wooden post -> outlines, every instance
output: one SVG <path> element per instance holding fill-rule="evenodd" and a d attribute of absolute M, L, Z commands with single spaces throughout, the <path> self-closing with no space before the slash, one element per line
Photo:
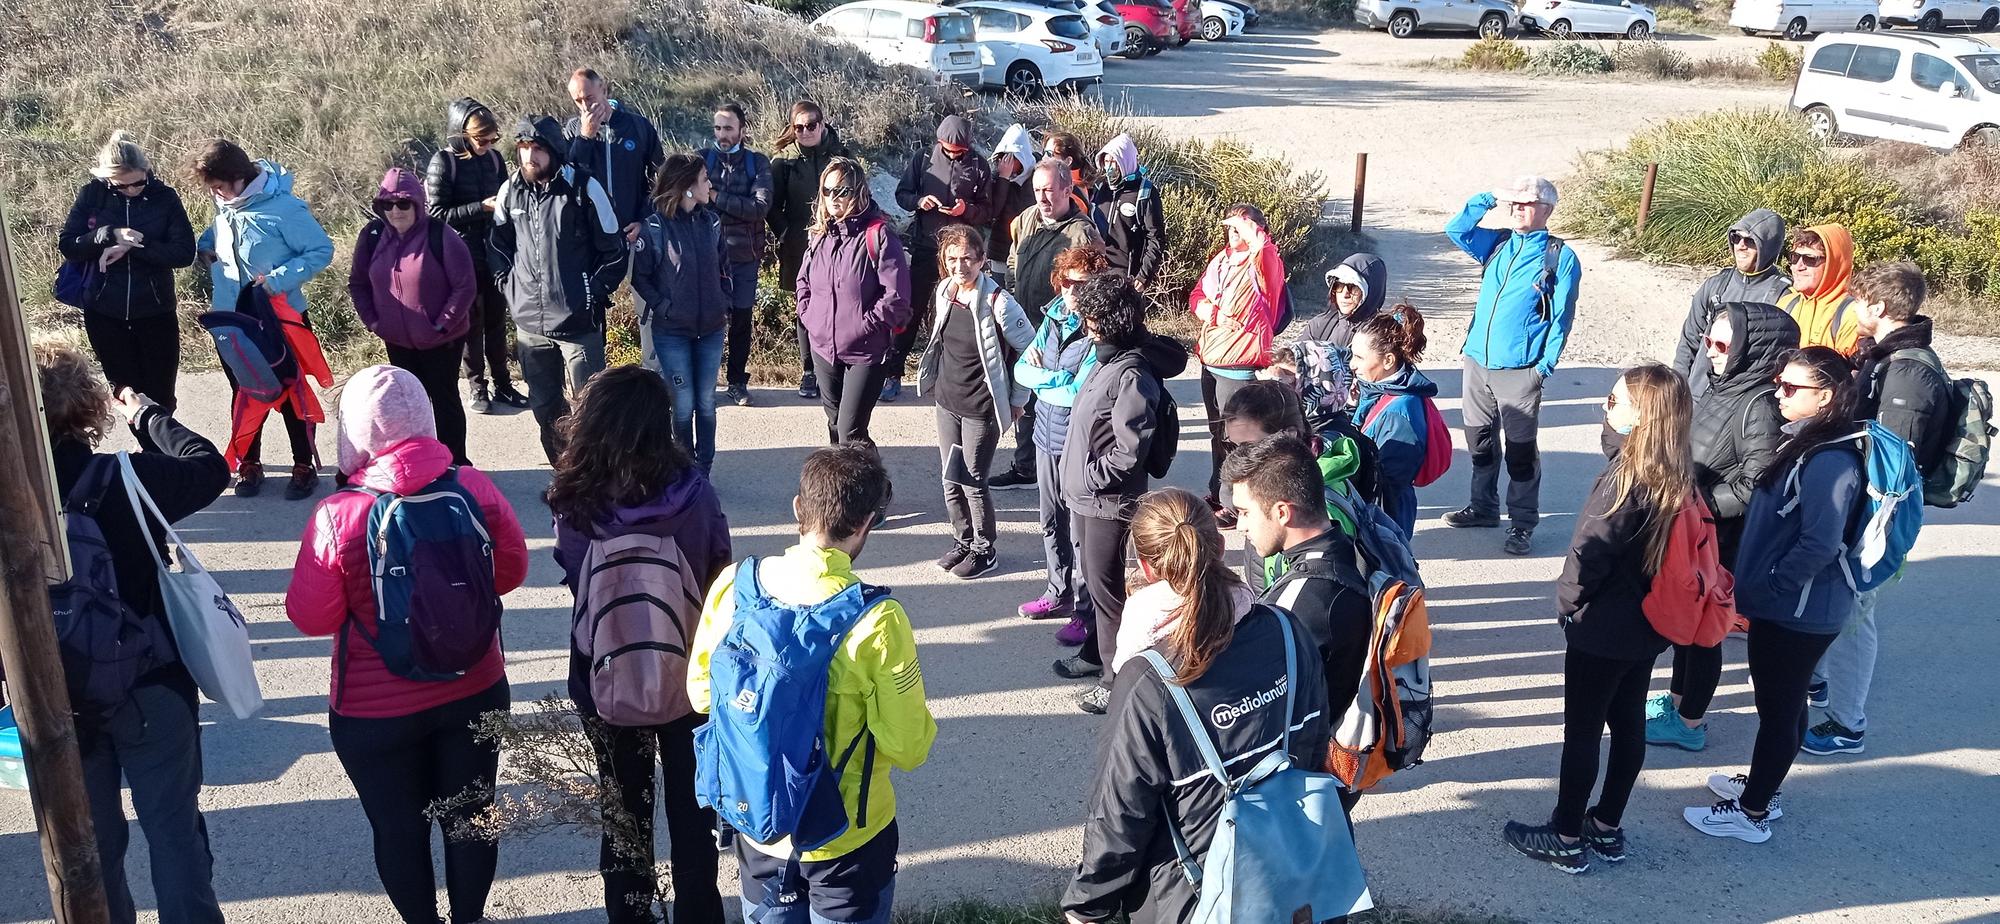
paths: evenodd
<path fill-rule="evenodd" d="M 1351 233 L 1359 234 L 1362 228 L 1364 209 L 1368 154 L 1363 152 L 1357 154 L 1354 171 L 1354 190 L 1352 198 L 1352 208 L 1350 226 Z"/>
<path fill-rule="evenodd" d="M 109 918 L 78 748 L 46 587 L 49 579 L 66 576 L 68 567 L 56 514 L 54 482 L 26 319 L 16 284 L 4 213 L 0 211 L 0 412 L 0 554 L 0 665 L 5 665 L 8 689 L 21 734 L 32 803 L 55 920 L 59 924 L 106 924 Z"/>
<path fill-rule="evenodd" d="M 1655 162 L 1648 163 L 1635 227 L 1635 241 L 1642 240 L 1647 226 L 1659 165 Z"/>

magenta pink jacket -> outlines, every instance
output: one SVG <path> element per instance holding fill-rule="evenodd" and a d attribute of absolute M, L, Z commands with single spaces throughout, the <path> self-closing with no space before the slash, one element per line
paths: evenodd
<path fill-rule="evenodd" d="M 415 173 L 392 167 L 384 176 L 375 198 L 376 206 L 395 199 L 408 199 L 415 204 L 415 224 L 400 236 L 383 218 L 365 224 L 356 242 L 348 285 L 356 312 L 366 327 L 391 345 L 409 349 L 431 349 L 461 340 L 469 328 L 469 310 L 476 291 L 476 271 L 469 248 L 455 230 L 439 222 L 439 248 L 432 249 L 430 228 L 435 220 L 428 215 L 422 180 Z"/>

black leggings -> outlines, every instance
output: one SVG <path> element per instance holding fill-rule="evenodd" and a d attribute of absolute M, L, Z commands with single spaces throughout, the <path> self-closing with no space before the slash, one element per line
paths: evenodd
<path fill-rule="evenodd" d="M 458 373 L 463 347 L 462 340 L 427 349 L 411 349 L 385 343 L 388 359 L 392 365 L 410 372 L 421 384 L 432 406 L 437 439 L 452 452 L 455 464 L 464 465 L 470 464 L 466 449 L 467 417 L 458 391 Z"/>
<path fill-rule="evenodd" d="M 670 845 L 673 905 L 671 919 L 676 924 L 723 924 L 723 906 L 716 880 L 718 867 L 714 813 L 696 803 L 693 734 L 705 717 L 695 713 L 678 721 L 656 727 L 617 727 L 589 718 L 584 725 L 597 757 L 601 778 L 617 784 L 621 806 L 634 818 L 633 844 L 620 846 L 608 832 L 601 838 L 600 869 L 604 883 L 607 916 L 612 924 L 658 921 L 652 910 L 657 888 L 654 875 L 655 762 L 661 770 L 658 788 L 667 825 Z"/>
<path fill-rule="evenodd" d="M 1237 391 L 1249 384 L 1251 380 L 1231 378 L 1217 375 L 1204 366 L 1200 378 L 1207 428 L 1211 438 L 1211 469 L 1207 483 L 1208 495 L 1226 508 L 1230 506 L 1229 488 L 1221 482 L 1220 471 L 1230 452 L 1231 444 L 1226 440 L 1222 410 Z"/>
<path fill-rule="evenodd" d="M 851 442 L 859 442 L 874 446 L 868 427 L 879 398 L 886 367 L 882 365 L 859 365 L 833 361 L 814 351 L 812 358 L 815 373 L 821 388 L 821 402 L 826 415 L 829 443 L 835 445 Z"/>
<path fill-rule="evenodd" d="M 1586 804 L 1598 776 L 1600 743 L 1607 725 L 1610 731 L 1609 757 L 1598 804 L 1588 812 L 1607 828 L 1618 828 L 1645 757 L 1645 699 L 1654 660 L 1625 660 L 1601 658 L 1571 648 L 1565 653 L 1564 734 L 1557 804 L 1552 820 L 1559 835 L 1581 837 Z"/>
<path fill-rule="evenodd" d="M 1682 698 L 1678 714 L 1691 721 L 1699 721 L 1705 716 L 1718 686 L 1723 667 L 1723 655 L 1721 645 L 1712 646 L 1675 645 L 1670 691 Z"/>
<path fill-rule="evenodd" d="M 180 354 L 180 332 L 177 315 L 170 313 L 127 321 L 86 310 L 82 315 L 88 342 L 98 359 L 105 378 L 113 390 L 129 387 L 151 398 L 171 414 L 177 406 L 176 384 Z"/>
<path fill-rule="evenodd" d="M 1746 785 L 1738 803 L 1748 811 L 1764 811 L 1781 786 L 1797 756 L 1804 737 L 1807 714 L 1806 696 L 1813 670 L 1837 636 L 1799 632 L 1768 621 L 1752 619 L 1748 635 L 1748 660 L 1759 724 Z"/>
<path fill-rule="evenodd" d="M 405 924 L 438 924 L 429 820 L 424 811 L 433 801 L 458 795 L 474 786 L 492 787 L 498 771 L 498 743 L 474 739 L 471 724 L 484 712 L 509 708 L 511 690 L 504 678 L 480 693 L 409 715 L 389 718 L 356 718 L 333 713 L 328 720 L 332 744 L 357 793 L 372 830 L 375 864 L 385 891 Z M 446 835 L 444 863 L 451 924 L 469 924 L 482 918 L 497 864 L 498 843 L 478 838 L 452 838 L 452 829 L 490 807 L 490 799 L 459 807 L 438 822 Z"/>
<path fill-rule="evenodd" d="M 1130 527 L 1129 521 L 1074 514 L 1072 521 L 1072 533 L 1077 548 L 1078 566 L 1092 608 L 1094 621 L 1087 625 L 1087 638 L 1079 654 L 1086 663 L 1109 665 L 1115 658 L 1117 636 L 1126 600 L 1126 562 L 1125 549 Z M 1108 687 L 1111 680 L 1108 669 L 1102 683 Z"/>
<path fill-rule="evenodd" d="M 478 282 L 474 299 L 470 307 L 470 327 L 462 342 L 464 375 L 476 388 L 487 387 L 496 390 L 512 388 L 508 366 L 509 358 L 507 330 L 508 308 L 504 295 L 499 291 L 491 273 L 480 262 L 474 261 Z"/>

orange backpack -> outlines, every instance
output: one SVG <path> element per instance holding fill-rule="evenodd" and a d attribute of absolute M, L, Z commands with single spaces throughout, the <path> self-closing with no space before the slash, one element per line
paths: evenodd
<path fill-rule="evenodd" d="M 1715 519 L 1701 495 L 1693 494 L 1681 506 L 1671 526 L 1665 555 L 1641 608 L 1656 632 L 1675 644 L 1711 647 L 1721 643 L 1737 616 L 1734 608 L 1733 577 L 1720 561 Z"/>

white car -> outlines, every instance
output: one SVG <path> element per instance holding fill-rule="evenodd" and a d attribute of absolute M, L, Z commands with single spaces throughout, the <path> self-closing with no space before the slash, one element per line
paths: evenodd
<path fill-rule="evenodd" d="M 911 0 L 862 0 L 834 8 L 813 21 L 814 30 L 858 47 L 872 59 L 886 65 L 907 65 L 933 74 L 939 82 L 954 81 L 970 86 L 978 86 L 981 72 L 980 48 L 975 41 L 975 26 L 972 16 L 948 7 Z"/>
<path fill-rule="evenodd" d="M 2000 50 L 1982 40 L 1969 37 L 1876 32 L 1820 35 L 1805 51 L 1805 63 L 1796 82 L 1790 105 L 1804 114 L 1812 134 L 1829 141 L 1845 136 L 1898 140 L 1946 150 L 1963 144 L 2000 144 Z"/>
<path fill-rule="evenodd" d="M 1046 88 L 1077 89 L 1101 83 L 1105 66 L 1085 19 L 1079 14 L 1030 3 L 983 0 L 960 3 L 956 9 L 974 17 L 979 41 L 982 85 L 1026 97 L 1039 96 Z"/>
<path fill-rule="evenodd" d="M 1990 33 L 2000 24 L 2000 5 L 1994 0 L 1885 0 L 1879 6 L 1879 22 L 1885 28 L 1902 25 L 1914 26 L 1926 32 L 1942 32 L 1947 28 L 1962 27 Z"/>
<path fill-rule="evenodd" d="M 1522 7 L 1522 23 L 1525 28 L 1535 28 L 1559 38 L 1589 34 L 1619 35 L 1634 40 L 1648 40 L 1656 29 L 1656 16 L 1649 7 L 1626 0 L 1525 0 Z"/>
<path fill-rule="evenodd" d="M 1385 30 L 1395 38 L 1409 38 L 1420 30 L 1474 31 L 1483 37 L 1502 37 L 1517 20 L 1517 12 L 1514 6 L 1504 0 L 1359 0 L 1353 12 L 1357 21 L 1373 29 Z M 1524 27 L 1529 22 L 1523 17 L 1518 20 Z"/>
<path fill-rule="evenodd" d="M 1878 26 L 1878 7 L 1875 0 L 1735 0 L 1729 21 L 1746 35 L 1777 33 L 1792 41 L 1802 41 L 1811 35 L 1840 31 L 1872 31 Z"/>
<path fill-rule="evenodd" d="M 1206 41 L 1220 41 L 1228 37 L 1243 34 L 1246 28 L 1246 18 L 1242 10 L 1221 0 L 1202 0 L 1200 7 L 1201 15 L 1200 37 Z"/>
<path fill-rule="evenodd" d="M 1089 27 L 1100 57 L 1108 60 L 1111 56 L 1123 53 L 1126 45 L 1125 22 L 1112 0 L 1002 0 L 1011 3 L 1019 3 L 1043 7 L 1056 12 L 1073 12 L 1082 16 Z M 972 0 L 941 0 L 945 5 L 957 8 Z"/>

